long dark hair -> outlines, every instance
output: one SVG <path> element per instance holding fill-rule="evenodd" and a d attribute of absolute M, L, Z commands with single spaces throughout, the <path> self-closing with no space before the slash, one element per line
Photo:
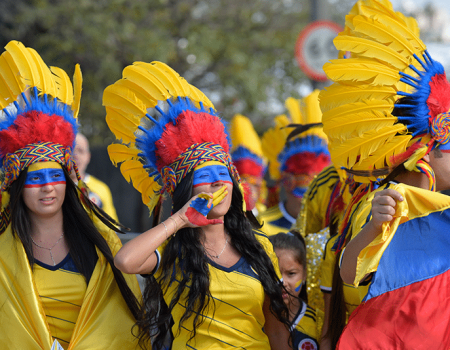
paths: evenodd
<path fill-rule="evenodd" d="M 153 277 L 149 278 L 144 293 L 144 306 L 141 318 L 137 324 L 140 328 L 140 341 L 153 337 L 153 344 L 156 348 L 164 343 L 169 329 L 173 322 L 171 318 L 171 312 L 175 306 L 179 302 L 189 282 L 189 287 L 186 299 L 186 309 L 180 320 L 177 332 L 179 332 L 183 323 L 194 314 L 192 338 L 196 336 L 196 328 L 204 321 L 201 315 L 209 306 L 212 299 L 209 288 L 210 284 L 208 261 L 205 255 L 200 239 L 200 228 L 184 228 L 170 238 L 163 252 L 160 266 L 161 274 L 159 285 Z M 258 274 L 265 293 L 270 298 L 270 310 L 277 318 L 288 326 L 288 312 L 282 298 L 280 283 L 270 259 L 264 249 L 255 237 L 252 227 L 243 210 L 243 197 L 237 182 L 233 179 L 233 186 L 231 206 L 225 215 L 224 222 L 225 228 L 231 238 L 231 242 L 235 248 L 248 262 Z M 173 211 L 175 212 L 182 208 L 192 197 L 193 172 L 190 172 L 177 187 L 173 196 Z M 175 279 L 174 268 L 182 272 L 177 290 L 167 306 L 162 298 L 163 292 Z"/>
<path fill-rule="evenodd" d="M 74 184 L 66 170 L 63 168 L 66 180 L 65 198 L 62 206 L 63 214 L 63 227 L 65 238 L 69 247 L 70 254 L 78 271 L 83 275 L 88 285 L 98 258 L 95 247 L 102 253 L 111 267 L 117 284 L 127 305 L 134 317 L 138 317 L 140 307 L 138 300 L 127 284 L 123 274 L 114 266 L 112 253 L 106 241 L 95 226 L 79 199 L 78 195 L 82 196 L 84 204 L 107 226 L 112 230 L 122 232 L 115 221 L 89 200 L 87 196 Z M 18 236 L 23 245 L 30 264 L 33 269 L 35 260 L 33 254 L 31 236 L 31 221 L 22 194 L 28 170 L 27 167 L 12 184 L 10 190 L 11 220 L 11 226 L 13 234 Z"/>

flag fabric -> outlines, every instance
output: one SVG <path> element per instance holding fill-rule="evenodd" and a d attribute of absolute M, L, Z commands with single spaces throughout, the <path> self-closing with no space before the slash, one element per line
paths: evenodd
<path fill-rule="evenodd" d="M 390 224 L 385 225 L 384 230 L 358 257 L 358 280 L 367 273 L 374 272 L 371 285 L 362 303 L 353 313 L 339 341 L 337 349 L 450 349 L 450 196 L 400 184 L 390 185 L 388 187 L 398 190 L 406 200 L 397 204 L 396 217 Z M 370 214 L 359 216 L 353 228 L 364 225 L 370 218 Z M 370 212 L 372 193 L 361 211 Z"/>

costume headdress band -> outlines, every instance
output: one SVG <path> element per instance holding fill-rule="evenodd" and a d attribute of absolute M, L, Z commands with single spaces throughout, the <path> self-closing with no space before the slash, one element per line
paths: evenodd
<path fill-rule="evenodd" d="M 187 174 L 199 165 L 208 161 L 218 161 L 222 163 L 230 169 L 234 178 L 239 180 L 239 175 L 235 167 L 232 163 L 229 154 L 225 152 L 221 146 L 213 143 L 206 142 L 199 144 L 195 144 L 191 146 L 177 157 L 174 162 L 169 165 L 162 168 L 162 178 L 165 185 L 165 189 L 171 196 L 176 187 Z"/>

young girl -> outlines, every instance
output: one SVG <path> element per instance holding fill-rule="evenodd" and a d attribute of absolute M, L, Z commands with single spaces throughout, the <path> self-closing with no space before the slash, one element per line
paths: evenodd
<path fill-rule="evenodd" d="M 270 238 L 279 261 L 279 265 L 284 287 L 283 295 L 283 299 L 289 310 L 289 319 L 291 326 L 291 330 L 294 349 L 307 349 L 309 350 L 318 349 L 317 335 L 316 316 L 315 311 L 307 305 L 307 299 L 306 288 L 303 288 L 306 280 L 307 271 L 306 267 L 306 246 L 303 238 L 295 229 L 287 233 L 280 233 L 270 237 Z"/>

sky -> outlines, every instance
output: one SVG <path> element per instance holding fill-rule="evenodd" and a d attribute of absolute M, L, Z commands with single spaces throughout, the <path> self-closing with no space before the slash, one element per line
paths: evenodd
<path fill-rule="evenodd" d="M 441 8 L 445 8 L 450 15 L 450 1 L 448 0 L 390 0 L 393 5 L 395 10 L 399 10 L 400 8 L 401 3 L 403 3 L 407 4 L 407 3 L 418 6 L 419 7 L 423 7 L 428 4 L 432 3 L 438 7 Z"/>

